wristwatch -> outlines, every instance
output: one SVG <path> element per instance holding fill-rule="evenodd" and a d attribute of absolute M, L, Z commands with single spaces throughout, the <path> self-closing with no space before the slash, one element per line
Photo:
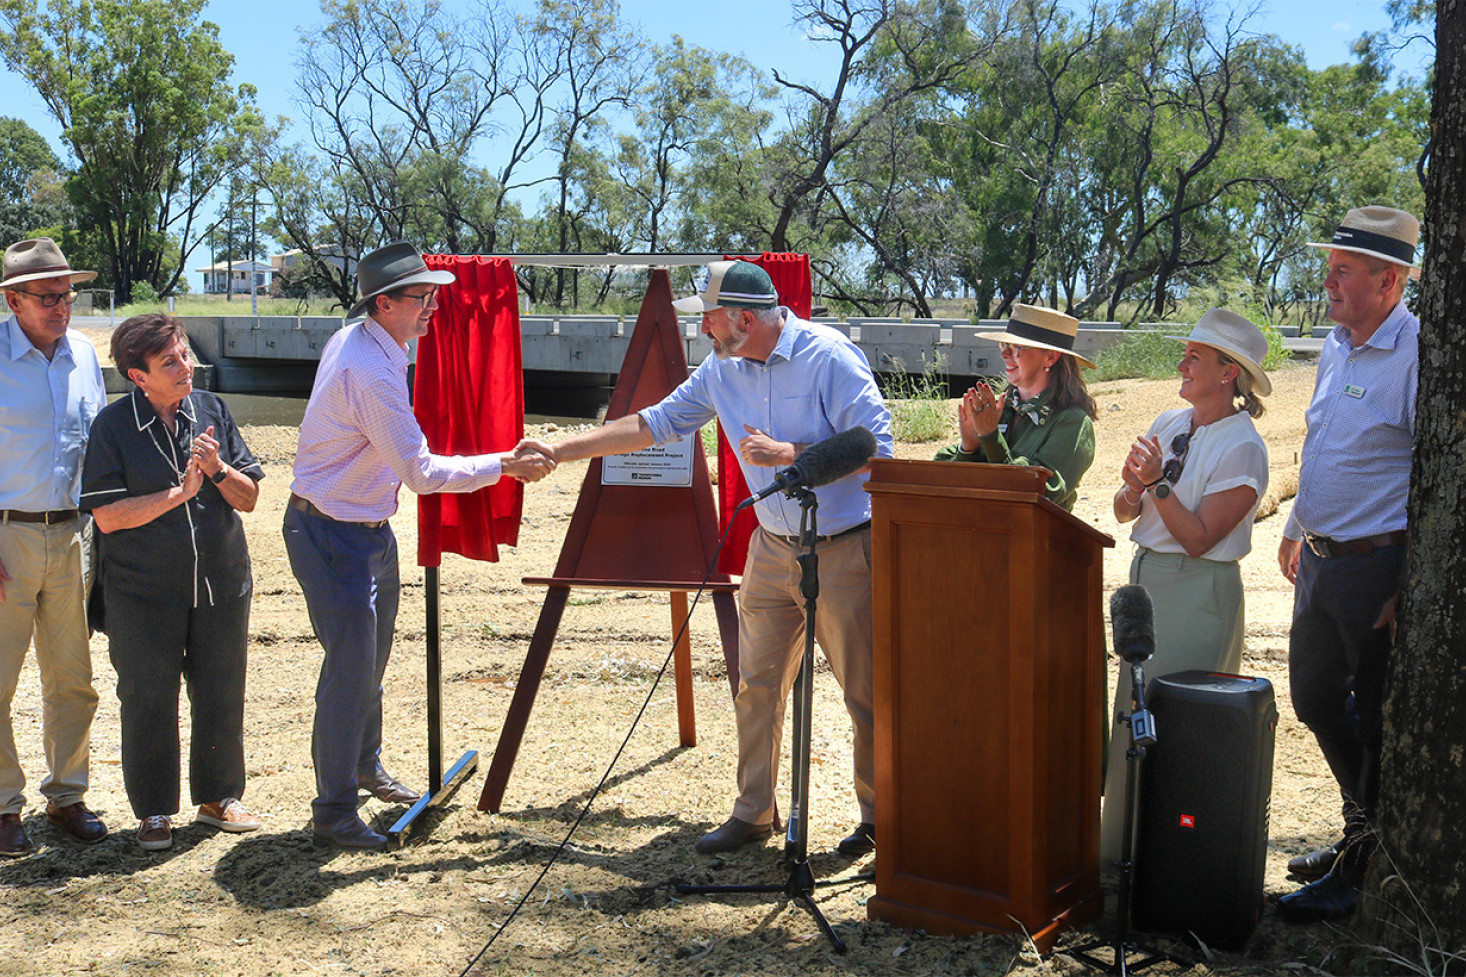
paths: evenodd
<path fill-rule="evenodd" d="M 1154 487 L 1152 491 L 1157 499 L 1163 499 L 1171 496 L 1171 488 L 1169 484 L 1163 480 Z"/>
<path fill-rule="evenodd" d="M 221 469 L 216 473 L 209 476 L 211 482 L 217 485 L 222 483 L 226 479 L 228 472 L 228 466 L 221 466 Z"/>

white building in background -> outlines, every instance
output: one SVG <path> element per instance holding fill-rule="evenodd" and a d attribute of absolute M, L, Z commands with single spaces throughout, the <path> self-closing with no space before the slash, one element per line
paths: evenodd
<path fill-rule="evenodd" d="M 261 294 L 267 294 L 277 270 L 272 264 L 254 261 L 220 262 L 194 270 L 204 275 L 204 293 L 209 294 L 222 294 L 229 292 L 236 294 L 250 294 L 252 286 Z"/>
<path fill-rule="evenodd" d="M 270 261 L 275 274 L 280 275 L 290 268 L 300 263 L 316 260 L 339 269 L 343 268 L 350 274 L 355 274 L 356 259 L 335 252 L 324 251 L 319 258 L 313 259 L 299 249 L 292 249 L 281 254 L 271 256 Z"/>

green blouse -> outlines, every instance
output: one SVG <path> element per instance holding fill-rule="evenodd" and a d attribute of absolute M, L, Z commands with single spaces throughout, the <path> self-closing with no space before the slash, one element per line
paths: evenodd
<path fill-rule="evenodd" d="M 941 449 L 934 458 L 940 461 L 980 462 L 1042 467 L 1053 473 L 1046 483 L 1047 498 L 1070 512 L 1076 501 L 1079 482 L 1094 460 L 1095 440 L 1092 419 L 1077 405 L 1056 413 L 1048 406 L 1051 391 L 1047 389 L 1029 401 L 1018 403 L 1016 390 L 1011 388 L 1005 396 L 998 429 L 992 434 L 982 438 L 978 452 L 964 452 L 960 443 Z"/>

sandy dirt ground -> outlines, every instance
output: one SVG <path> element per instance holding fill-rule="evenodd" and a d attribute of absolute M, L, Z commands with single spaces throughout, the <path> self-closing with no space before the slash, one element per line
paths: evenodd
<path fill-rule="evenodd" d="M 28 663 L 13 705 L 14 725 L 31 788 L 25 823 L 39 851 L 0 866 L 0 974 L 454 975 L 462 972 L 537 878 L 616 752 L 668 652 L 671 613 L 665 593 L 573 592 L 501 814 L 480 813 L 475 804 L 544 596 L 520 578 L 552 572 L 586 467 L 570 464 L 527 491 L 520 545 L 492 565 L 448 557 L 443 568 L 445 754 L 484 750 L 480 773 L 429 820 L 419 839 L 385 854 L 314 849 L 307 826 L 313 782 L 309 747 L 319 652 L 280 537 L 296 431 L 252 426 L 244 434 L 268 472 L 257 511 L 246 518 L 255 574 L 247 711 L 248 803 L 266 822 L 255 834 L 227 835 L 194 823 L 185 806 L 169 852 L 140 851 L 121 780 L 115 678 L 101 634 L 92 645 L 100 705 L 93 731 L 91 804 L 113 829 L 108 840 L 91 848 L 71 844 L 46 822 L 33 789 L 44 774 L 38 672 Z M 710 605 L 692 618 L 699 745 L 679 748 L 671 675 L 659 683 L 607 786 L 559 861 L 478 965 L 483 974 L 910 974 L 1077 973 L 1085 969 L 1061 955 L 1042 960 L 1017 936 L 948 939 L 866 920 L 867 883 L 821 889 L 821 906 L 851 949 L 836 957 L 803 910 L 774 897 L 680 897 L 673 881 L 783 881 L 777 842 L 716 859 L 695 855 L 690 843 L 729 813 L 734 791 L 735 749 L 730 701 Z M 1286 638 L 1292 597 L 1274 557 L 1294 486 L 1312 367 L 1281 370 L 1262 429 L 1271 446 L 1272 482 L 1244 569 L 1248 606 L 1246 671 L 1273 681 L 1280 711 L 1266 888 L 1270 897 L 1290 890 L 1283 865 L 1291 855 L 1331 840 L 1338 819 L 1336 793 L 1310 735 L 1296 723 L 1287 695 Z M 404 593 L 393 662 L 387 676 L 385 762 L 400 778 L 421 786 L 426 780 L 424 593 L 415 555 L 415 507 L 409 502 L 393 521 L 403 555 Z M 1160 410 L 1180 405 L 1174 381 L 1099 384 L 1099 456 L 1081 489 L 1077 515 L 1118 539 L 1106 556 L 1106 590 L 1124 583 L 1131 547 L 1110 513 L 1109 499 L 1129 443 Z M 817 682 L 810 848 L 818 877 L 847 876 L 860 868 L 832 852 L 858 816 L 850 786 L 850 733 L 834 680 L 822 666 Z M 1269 911 L 1244 954 L 1218 954 L 1192 968 L 1193 973 L 1260 973 L 1334 966 L 1348 930 L 1289 926 Z M 386 827 L 402 809 L 366 799 L 362 816 Z M 900 457 L 928 458 L 938 444 L 902 444 Z"/>

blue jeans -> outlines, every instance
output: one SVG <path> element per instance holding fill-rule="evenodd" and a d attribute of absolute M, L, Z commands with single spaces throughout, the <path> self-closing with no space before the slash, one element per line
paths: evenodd
<path fill-rule="evenodd" d="M 358 779 L 378 773 L 382 723 L 382 678 L 389 659 L 399 601 L 400 584 L 397 545 L 390 525 L 374 528 L 317 517 L 287 507 L 284 518 L 284 538 L 293 573 L 302 587 L 314 631 L 325 652 L 317 688 L 312 747 L 317 789 L 312 813 L 317 826 L 331 825 L 357 816 Z"/>

